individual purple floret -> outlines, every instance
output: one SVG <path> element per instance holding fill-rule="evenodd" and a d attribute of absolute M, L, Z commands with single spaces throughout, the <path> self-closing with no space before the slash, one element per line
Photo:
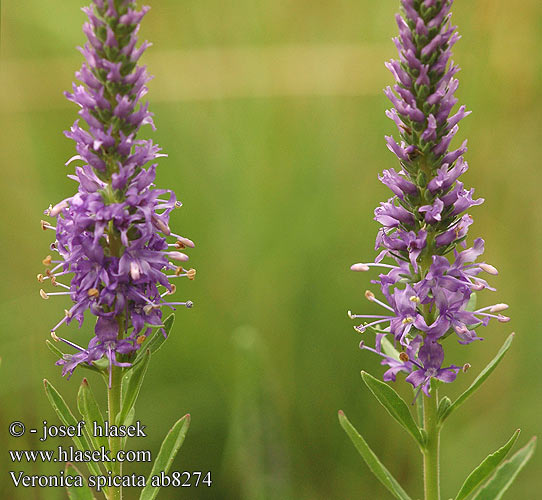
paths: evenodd
<path fill-rule="evenodd" d="M 455 365 L 442 369 L 444 358 L 443 340 L 453 334 L 462 345 L 481 339 L 476 332 L 478 327 L 487 325 L 491 318 L 505 323 L 509 318 L 499 313 L 508 308 L 507 304 L 497 304 L 475 310 L 474 292 L 484 289 L 495 290 L 479 275 L 484 272 L 491 275 L 497 274 L 497 270 L 489 264 L 475 262 L 485 249 L 483 239 L 476 239 L 472 248 L 462 250 L 473 218 L 466 212 L 472 207 L 483 203 L 483 199 L 474 197 L 474 189 L 466 189 L 459 178 L 469 168 L 462 155 L 466 152 L 466 142 L 454 149 L 451 142 L 458 131 L 458 123 L 470 113 L 462 106 L 453 114 L 457 99 L 454 94 L 459 85 L 455 76 L 459 69 L 451 59 L 453 46 L 460 38 L 451 22 L 450 10 L 454 0 L 401 0 L 404 15 L 396 17 L 400 35 L 394 41 L 400 57 L 385 64 L 396 80 L 394 87 L 387 87 L 384 92 L 394 106 L 385 113 L 397 126 L 400 140 L 387 135 L 386 144 L 399 161 L 399 168 L 385 170 L 378 178 L 394 195 L 375 209 L 375 220 L 381 224 L 376 240 L 376 249 L 380 251 L 374 263 L 359 263 L 352 266 L 353 271 L 367 271 L 374 266 L 384 272 L 372 282 L 379 285 L 384 299 L 379 301 L 371 291 L 366 292 L 366 298 L 385 309 L 381 314 L 360 315 L 349 313 L 349 317 L 367 320 L 354 328 L 361 334 L 370 328 L 377 333 L 376 349 L 371 349 L 362 342 L 362 348 L 374 351 L 384 357 L 383 363 L 390 367 L 384 376 L 384 380 L 395 380 L 396 374 L 402 371 L 409 374 L 406 380 L 429 395 L 431 377 L 446 382 L 453 382 L 459 369 Z M 402 352 L 399 361 L 381 351 L 382 336 L 388 336 Z"/>
<path fill-rule="evenodd" d="M 80 106 L 79 118 L 65 135 L 75 141 L 77 153 L 66 164 L 77 163 L 74 174 L 67 176 L 79 183 L 77 193 L 46 210 L 46 215 L 56 219 L 56 226 L 42 220 L 42 228 L 55 230 L 57 240 L 50 246 L 58 255 L 43 260 L 48 269 L 37 277 L 40 282 L 47 280 L 62 290 L 53 292 L 39 291 L 44 299 L 57 295 L 68 295 L 74 303 L 51 330 L 54 340 L 62 340 L 79 351 L 73 355 L 66 355 L 57 363 L 69 377 L 78 364 L 106 358 L 109 364 L 126 365 L 154 327 L 162 327 L 162 307 L 192 306 L 192 301 L 175 301 L 169 297 L 177 288 L 170 281 L 180 277 L 194 278 L 196 270 L 180 267 L 189 257 L 180 251 L 195 244 L 190 240 L 171 231 L 169 224 L 170 213 L 180 205 L 172 191 L 155 188 L 156 159 L 165 156 L 151 140 L 136 139 L 136 135 L 143 125 L 154 126 L 148 104 L 140 102 L 147 92 L 146 83 L 150 80 L 145 67 L 136 64 L 149 43 L 136 47 L 140 21 L 147 12 L 148 6 L 136 11 L 135 1 L 94 0 L 93 5 L 83 9 L 89 19 L 82 29 L 89 40 L 80 50 L 86 60 L 76 75 L 81 84 L 73 84 L 72 92 L 66 92 L 66 98 Z M 86 350 L 59 336 L 55 333 L 64 324 L 76 320 L 81 326 L 87 309 L 96 317 L 95 333 Z M 60 281 L 65 276 L 72 282 L 68 285 Z"/>

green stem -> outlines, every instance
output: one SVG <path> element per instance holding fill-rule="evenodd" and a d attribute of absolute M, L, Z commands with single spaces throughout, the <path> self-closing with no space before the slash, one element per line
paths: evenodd
<path fill-rule="evenodd" d="M 423 453 L 424 475 L 424 484 L 425 500 L 440 500 L 440 470 L 439 457 L 440 435 L 440 427 L 438 421 L 437 412 L 438 396 L 436 384 L 432 384 L 431 397 L 424 397 L 424 428 L 427 434 L 427 443 Z"/>
<path fill-rule="evenodd" d="M 121 408 L 121 390 L 122 368 L 114 365 L 111 368 L 111 386 L 108 391 L 108 419 L 110 425 L 116 425 L 115 419 Z M 118 452 L 122 449 L 122 438 L 109 436 L 109 445 L 111 452 L 111 457 L 115 457 Z M 122 487 L 114 487 L 110 487 L 109 500 L 122 500 Z M 122 472 L 122 462 L 118 461 L 112 462 L 112 476 L 120 475 Z"/>

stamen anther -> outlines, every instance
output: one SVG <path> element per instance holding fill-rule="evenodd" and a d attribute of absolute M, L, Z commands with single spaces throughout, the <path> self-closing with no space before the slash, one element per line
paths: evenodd
<path fill-rule="evenodd" d="M 368 265 L 363 263 L 355 263 L 357 264 L 353 264 L 350 268 L 352 271 L 359 272 L 364 272 L 369 270 L 370 269 Z"/>
<path fill-rule="evenodd" d="M 482 263 L 478 265 L 481 269 L 489 274 L 494 275 L 498 275 L 498 270 L 493 266 L 489 264 L 483 263 Z"/>

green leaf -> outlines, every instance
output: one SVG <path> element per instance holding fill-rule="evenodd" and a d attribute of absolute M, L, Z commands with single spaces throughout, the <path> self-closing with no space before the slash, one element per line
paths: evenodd
<path fill-rule="evenodd" d="M 477 300 L 477 296 L 476 292 L 472 292 L 466 307 L 465 310 L 471 312 L 475 311 L 476 309 Z"/>
<path fill-rule="evenodd" d="M 124 425 L 124 424 L 131 409 L 133 408 L 139 394 L 149 363 L 151 355 L 149 350 L 147 348 L 143 362 L 129 370 L 132 372 L 128 379 L 124 393 L 121 410 L 116 418 L 117 425 Z"/>
<path fill-rule="evenodd" d="M 143 360 L 144 356 L 145 349 L 149 349 L 152 355 L 153 354 L 158 351 L 162 346 L 169 336 L 172 327 L 174 322 L 175 316 L 174 314 L 170 314 L 164 322 L 163 328 L 164 328 L 166 335 L 161 331 L 161 328 L 159 328 L 151 334 L 150 339 L 144 344 L 144 348 L 140 350 L 134 362 L 134 365 L 138 364 L 139 362 Z"/>
<path fill-rule="evenodd" d="M 167 474 L 172 464 L 175 457 L 183 443 L 190 423 L 190 415 L 187 414 L 176 422 L 170 430 L 163 441 L 146 484 L 139 498 L 141 500 L 153 500 L 157 495 L 159 491 L 159 487 L 151 485 L 151 478 L 155 475 L 160 474 L 162 471 Z"/>
<path fill-rule="evenodd" d="M 62 397 L 50 382 L 46 379 L 44 379 L 44 386 L 46 394 L 53 408 L 63 423 L 69 426 L 77 426 L 78 421 L 69 408 Z M 79 438 L 77 435 L 72 438 L 76 446 L 81 450 L 92 450 L 85 431 L 84 430 Z M 96 462 L 88 462 L 87 465 L 92 474 L 97 475 L 101 475 L 101 471 Z"/>
<path fill-rule="evenodd" d="M 397 392 L 387 384 L 375 378 L 366 372 L 362 371 L 361 375 L 366 385 L 377 399 L 386 409 L 394 419 L 404 427 L 407 431 L 416 441 L 420 447 L 424 447 L 424 441 L 418 427 L 415 422 L 407 405 Z"/>
<path fill-rule="evenodd" d="M 448 396 L 443 396 L 440 400 L 438 406 L 437 416 L 440 420 L 441 416 L 447 412 L 452 403 L 452 402 Z"/>
<path fill-rule="evenodd" d="M 393 358 L 397 360 L 400 360 L 399 355 L 399 353 L 392 343 L 385 337 L 384 336 L 381 340 L 381 344 L 382 350 L 386 355 Z"/>
<path fill-rule="evenodd" d="M 492 474 L 508 453 L 518 438 L 520 431 L 518 428 L 506 444 L 495 452 L 486 457 L 470 474 L 465 481 L 455 499 L 456 500 L 463 500 L 472 492 L 488 477 Z"/>
<path fill-rule="evenodd" d="M 103 436 L 94 436 L 94 422 L 103 429 L 104 427 L 104 419 L 98 404 L 94 396 L 86 378 L 83 378 L 78 394 L 77 401 L 78 409 L 85 421 L 85 425 L 89 438 L 95 449 L 99 449 L 103 445 L 104 449 L 108 449 L 109 445 L 107 437 Z M 112 470 L 112 466 L 109 462 L 105 462 L 104 465 L 108 470 Z"/>
<path fill-rule="evenodd" d="M 128 414 L 123 424 L 124 425 L 129 426 L 133 424 L 135 417 L 135 407 L 132 407 L 132 408 Z M 122 447 L 124 450 L 128 437 L 128 436 L 126 436 L 122 438 Z"/>
<path fill-rule="evenodd" d="M 513 482 L 521 470 L 527 463 L 533 454 L 536 446 L 536 437 L 533 437 L 528 443 L 511 457 L 500 465 L 493 476 L 476 495 L 472 500 L 500 500 Z"/>
<path fill-rule="evenodd" d="M 48 348 L 57 356 L 62 359 L 63 358 L 64 358 L 65 353 L 64 353 L 51 342 L 52 341 L 47 340 L 45 341 Z"/>
<path fill-rule="evenodd" d="M 493 371 L 502 359 L 510 347 L 515 334 L 511 333 L 506 340 L 496 355 L 493 359 L 476 378 L 466 391 L 462 393 L 459 397 L 442 415 L 439 422 L 442 424 L 448 416 L 462 404 L 488 377 Z"/>
<path fill-rule="evenodd" d="M 66 486 L 68 497 L 71 500 L 96 500 L 90 488 L 83 478 L 83 487 L 76 487 L 74 486 L 70 487 Z M 67 463 L 65 469 L 65 476 L 79 476 L 84 477 L 82 473 L 78 469 L 78 468 L 71 463 Z"/>
<path fill-rule="evenodd" d="M 338 414 L 340 424 L 345 431 L 360 454 L 369 468 L 381 483 L 399 500 L 410 500 L 410 498 L 397 481 L 381 462 L 363 438 L 351 424 L 344 413 L 340 410 Z"/>

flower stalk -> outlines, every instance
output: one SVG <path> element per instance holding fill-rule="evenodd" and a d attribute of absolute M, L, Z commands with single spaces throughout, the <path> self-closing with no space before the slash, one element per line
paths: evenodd
<path fill-rule="evenodd" d="M 511 319 L 501 313 L 509 307 L 502 302 L 476 309 L 476 293 L 484 289 L 495 291 L 483 276 L 499 274 L 494 266 L 478 260 L 484 251 L 484 239 L 478 238 L 467 248 L 467 232 L 474 219 L 467 211 L 485 201 L 473 196 L 475 190 L 465 188 L 461 177 L 469 167 L 465 159 L 466 141 L 454 149 L 453 141 L 459 129 L 458 123 L 471 113 L 463 105 L 453 111 L 458 101 L 455 95 L 459 83 L 456 77 L 459 67 L 452 61 L 452 48 L 460 37 L 451 21 L 452 0 L 400 0 L 402 13 L 396 16 L 399 34 L 394 40 L 399 57 L 386 63 L 396 82 L 383 91 L 393 106 L 385 113 L 396 125 L 399 137 L 386 136 L 386 144 L 398 162 L 398 167 L 384 170 L 378 179 L 392 191 L 392 196 L 374 210 L 374 219 L 381 224 L 374 247 L 379 252 L 374 261 L 356 263 L 350 267 L 355 272 L 380 272 L 372 282 L 381 292 L 366 291 L 365 297 L 381 310 L 370 314 L 348 314 L 351 319 L 362 319 L 354 328 L 359 334 L 374 333 L 374 347 L 362 339 L 360 348 L 377 354 L 387 368 L 383 376 L 384 382 L 394 382 L 401 372 L 414 389 L 414 403 L 422 407 L 423 428 L 418 428 L 411 414 L 411 409 L 391 387 L 362 372 L 363 381 L 388 411 L 415 439 L 423 456 L 423 476 L 425 500 L 440 500 L 439 456 L 440 450 L 440 431 L 445 418 L 478 387 L 501 359 L 512 341 L 510 336 L 499 354 L 454 404 L 446 397 L 439 402 L 449 405 L 440 412 L 437 387 L 442 383 L 454 383 L 462 366 L 444 363 L 446 343 L 455 338 L 463 346 L 484 340 L 477 332 L 494 320 L 505 324 Z M 397 499 L 408 500 L 408 496 L 341 412 L 338 419 L 371 469 Z M 526 448 L 517 453 L 532 453 L 533 443 Z M 475 488 L 469 480 L 462 489 Z"/>
<path fill-rule="evenodd" d="M 424 410 L 424 428 L 426 432 L 426 444 L 423 452 L 424 482 L 424 488 L 425 500 L 440 500 L 440 426 L 438 420 L 437 406 L 438 390 L 435 386 L 432 390 L 433 393 L 431 398 L 424 398 L 423 404 Z"/>
<path fill-rule="evenodd" d="M 65 135 L 74 141 L 77 153 L 65 163 L 75 170 L 68 177 L 77 182 L 77 193 L 46 209 L 45 214 L 56 222 L 41 221 L 41 229 L 54 231 L 55 240 L 51 246 L 52 253 L 43 260 L 45 271 L 37 276 L 44 289 L 39 290 L 42 298 L 70 297 L 72 304 L 51 331 L 52 340 L 69 348 L 67 353 L 49 342 L 49 347 L 60 356 L 56 364 L 62 367 L 62 374 L 70 378 L 77 366 L 101 373 L 107 384 L 107 418 L 111 426 L 129 425 L 151 354 L 161 346 L 171 329 L 173 317 L 164 320 L 164 309 L 192 308 L 192 301 L 171 298 L 178 288 L 171 280 L 179 278 L 195 279 L 195 270 L 181 267 L 189 259 L 184 250 L 195 246 L 191 239 L 174 232 L 170 226 L 170 214 L 182 205 L 171 190 L 156 188 L 156 159 L 167 156 L 151 140 L 138 137 L 143 126 L 148 125 L 154 130 L 153 115 L 144 101 L 150 76 L 138 60 L 150 44 L 145 42 L 138 46 L 138 33 L 141 21 L 148 11 L 148 7 L 137 8 L 135 0 L 93 0 L 92 5 L 83 9 L 89 20 L 82 26 L 88 42 L 79 49 L 86 60 L 75 76 L 79 81 L 65 96 L 79 107 L 79 117 Z M 81 326 L 93 318 L 94 335 L 86 347 L 57 334 L 74 320 Z M 78 407 L 85 421 L 102 421 L 103 417 L 85 379 L 78 401 Z M 160 458 L 170 465 L 182 442 L 190 419 L 185 416 L 173 426 L 171 438 L 176 438 L 176 446 L 168 449 L 172 456 Z M 69 422 L 73 416 L 58 392 L 47 382 L 48 394 L 60 418 Z M 104 492 L 109 500 L 122 500 L 122 481 L 117 479 Z M 114 432 L 107 441 L 113 459 L 123 448 L 125 441 Z M 107 466 L 114 477 L 122 475 L 122 460 L 113 460 Z M 102 443 L 88 434 L 86 441 L 77 443 L 80 448 L 99 447 Z M 49 284 L 62 291 L 46 291 Z"/>

